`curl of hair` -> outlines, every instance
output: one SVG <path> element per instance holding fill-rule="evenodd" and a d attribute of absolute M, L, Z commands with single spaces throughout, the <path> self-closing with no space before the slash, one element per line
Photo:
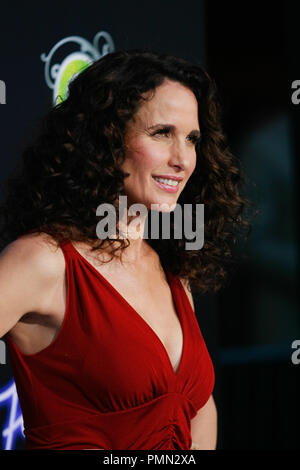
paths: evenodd
<path fill-rule="evenodd" d="M 19 172 L 6 180 L 6 198 L 0 207 L 0 230 L 2 247 L 24 234 L 32 232 L 45 232 L 51 235 L 57 244 L 66 240 L 87 242 L 93 251 L 103 249 L 103 242 L 110 247 L 111 259 L 128 246 L 130 242 L 126 239 L 100 240 L 96 234 L 96 208 L 103 203 L 113 204 L 118 212 L 118 196 L 124 193 L 124 175 L 120 167 L 126 156 L 125 141 L 126 127 L 146 98 L 142 95 L 150 90 L 153 94 L 166 78 L 182 83 L 194 92 L 198 104 L 198 116 L 202 138 L 196 145 L 197 163 L 194 171 L 178 199 L 177 204 L 192 204 L 193 224 L 196 216 L 195 204 L 202 203 L 205 209 L 204 244 L 200 250 L 185 250 L 185 236 L 180 239 L 148 239 L 148 243 L 159 255 L 162 265 L 204 292 L 212 290 L 216 292 L 225 285 L 235 260 L 234 248 L 239 235 L 246 229 L 246 239 L 252 228 L 244 212 L 253 204 L 241 194 L 241 184 L 244 180 L 239 160 L 231 154 L 221 127 L 221 108 L 214 81 L 200 65 L 172 55 L 148 50 L 133 49 L 117 51 L 106 55 L 89 66 L 70 81 L 68 97 L 63 101 L 50 108 L 42 120 L 38 138 L 23 151 Z"/>

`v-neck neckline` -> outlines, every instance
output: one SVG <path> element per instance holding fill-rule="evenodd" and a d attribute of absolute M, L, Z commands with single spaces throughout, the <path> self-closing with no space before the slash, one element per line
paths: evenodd
<path fill-rule="evenodd" d="M 183 340 L 181 356 L 179 366 L 177 372 L 175 373 L 173 366 L 166 348 L 164 344 L 158 335 L 154 330 L 140 314 L 136 311 L 119 291 L 96 269 L 75 247 L 71 241 L 67 242 L 76 255 L 85 262 L 99 279 L 106 284 L 121 301 L 133 312 L 135 316 L 140 322 L 150 333 L 155 339 L 166 358 L 169 367 L 171 371 L 174 378 L 177 379 L 180 374 L 181 374 L 185 357 L 186 342 L 186 338 L 185 323 L 182 313 L 176 301 L 173 286 L 173 280 L 172 273 L 167 270 L 164 270 L 170 289 L 173 301 L 177 315 L 181 328 Z"/>

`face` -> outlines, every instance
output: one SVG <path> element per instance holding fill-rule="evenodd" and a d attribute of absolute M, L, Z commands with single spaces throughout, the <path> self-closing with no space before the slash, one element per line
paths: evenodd
<path fill-rule="evenodd" d="M 200 135 L 200 130 L 198 118 L 198 104 L 195 96 L 192 91 L 178 82 L 166 79 L 162 85 L 156 88 L 154 96 L 151 100 L 143 103 L 138 111 L 128 125 L 125 139 L 126 149 L 126 158 L 121 169 L 131 175 L 124 177 L 124 183 L 128 207 L 135 203 L 142 203 L 150 210 L 152 204 L 162 205 L 166 203 L 169 209 L 164 206 L 158 210 L 174 210 L 177 200 L 194 170 L 196 165 L 196 155 L 195 144 Z"/>

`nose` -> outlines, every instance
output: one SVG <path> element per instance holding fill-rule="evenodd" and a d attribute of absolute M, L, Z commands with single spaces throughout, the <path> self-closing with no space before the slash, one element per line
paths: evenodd
<path fill-rule="evenodd" d="M 179 170 L 185 171 L 189 166 L 194 156 L 193 152 L 195 152 L 195 149 L 188 148 L 187 144 L 183 143 L 178 140 L 170 147 L 169 161 L 169 165 L 173 167 L 175 167 Z"/>

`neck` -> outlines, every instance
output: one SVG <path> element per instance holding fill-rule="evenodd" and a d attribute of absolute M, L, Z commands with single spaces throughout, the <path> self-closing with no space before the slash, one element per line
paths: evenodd
<path fill-rule="evenodd" d="M 132 263 L 138 263 L 143 261 L 153 250 L 149 245 L 145 239 L 143 238 L 147 214 L 144 216 L 129 216 L 127 209 L 118 223 L 119 234 L 114 233 L 108 238 L 121 238 L 129 241 L 130 243 L 128 247 L 122 252 L 122 260 Z M 113 242 L 111 246 L 114 248 L 118 248 L 119 244 L 117 242 Z"/>

